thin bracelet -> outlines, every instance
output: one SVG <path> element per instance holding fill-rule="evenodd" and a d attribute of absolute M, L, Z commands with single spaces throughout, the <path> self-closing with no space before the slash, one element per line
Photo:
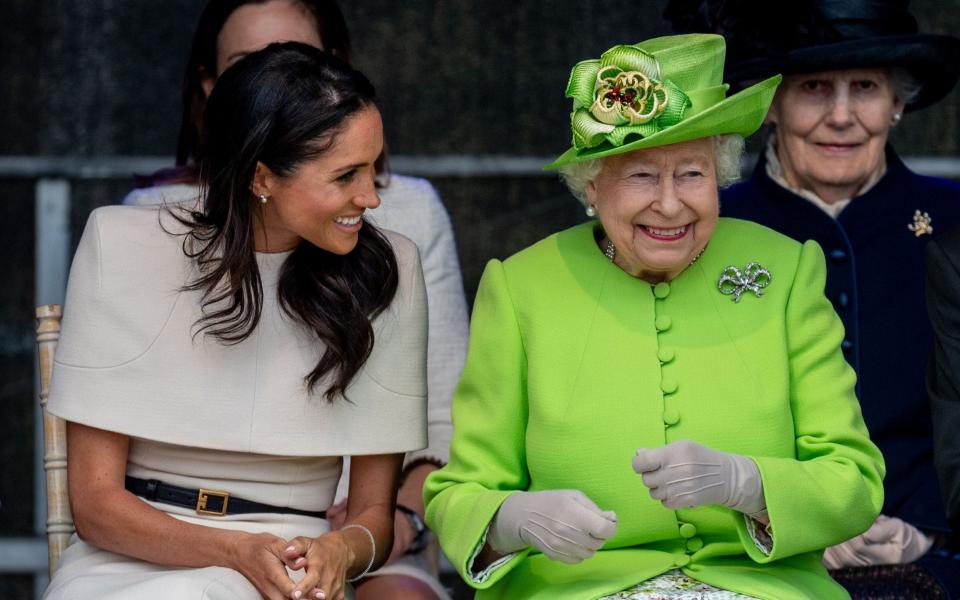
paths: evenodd
<path fill-rule="evenodd" d="M 372 567 L 374 563 L 376 552 L 376 544 L 374 536 L 368 528 L 360 524 L 354 524 L 356 523 L 346 525 L 340 529 L 341 532 L 350 528 L 358 528 L 364 530 L 369 537 L 372 547 L 371 557 L 365 569 L 359 574 L 352 578 L 345 579 L 349 583 L 354 582 L 366 576 Z"/>

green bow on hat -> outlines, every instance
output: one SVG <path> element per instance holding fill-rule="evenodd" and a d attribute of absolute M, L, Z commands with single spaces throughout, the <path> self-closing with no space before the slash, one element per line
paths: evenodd
<path fill-rule="evenodd" d="M 564 165 L 622 153 L 717 135 L 734 133 L 747 136 L 753 133 L 762 123 L 781 77 L 777 75 L 726 98 L 727 85 L 722 82 L 725 44 L 721 36 L 709 34 L 692 34 L 657 38 L 636 44 L 615 46 L 604 53 L 599 60 L 581 61 L 572 69 L 566 93 L 573 101 L 571 124 L 573 134 L 572 147 L 544 169 L 554 169 Z"/>

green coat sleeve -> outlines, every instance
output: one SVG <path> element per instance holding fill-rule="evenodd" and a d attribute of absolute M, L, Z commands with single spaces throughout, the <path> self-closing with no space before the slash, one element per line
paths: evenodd
<path fill-rule="evenodd" d="M 452 414 L 454 429 L 449 464 L 429 476 L 424 489 L 427 523 L 437 534 L 444 552 L 465 581 L 481 589 L 492 586 L 526 555 L 527 551 L 519 553 L 509 562 L 497 569 L 482 583 L 475 582 L 469 568 L 471 560 L 485 538 L 487 528 L 502 502 L 514 491 L 526 489 L 529 482 L 524 449 L 527 418 L 526 363 L 523 342 L 501 262 L 492 259 L 488 264 L 481 279 L 472 316 L 468 358 L 453 401 Z"/>
<path fill-rule="evenodd" d="M 823 292 L 826 276 L 823 252 L 815 242 L 809 241 L 803 245 L 786 309 L 786 333 L 789 356 L 790 399 L 795 431 L 795 458 L 752 456 L 761 474 L 774 545 L 769 556 L 760 551 L 750 537 L 743 520 L 738 520 L 741 541 L 753 560 L 764 563 L 837 544 L 866 530 L 879 513 L 883 498 L 882 480 L 885 470 L 881 453 L 869 439 L 855 392 L 855 374 L 842 355 L 840 346 L 844 333 L 840 320 Z"/>

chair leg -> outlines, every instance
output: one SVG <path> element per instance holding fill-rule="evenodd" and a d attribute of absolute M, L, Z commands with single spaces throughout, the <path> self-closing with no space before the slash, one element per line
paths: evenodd
<path fill-rule="evenodd" d="M 69 504 L 67 474 L 66 424 L 64 420 L 46 412 L 46 405 L 53 366 L 53 358 L 59 339 L 61 327 L 62 307 L 58 305 L 44 305 L 36 308 L 38 350 L 40 377 L 40 401 L 44 423 L 44 467 L 46 475 L 48 557 L 50 577 L 54 575 L 61 555 L 75 530 Z"/>

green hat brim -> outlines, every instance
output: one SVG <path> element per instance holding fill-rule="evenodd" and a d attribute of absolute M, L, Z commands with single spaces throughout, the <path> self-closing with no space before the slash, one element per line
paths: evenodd
<path fill-rule="evenodd" d="M 551 163 L 543 167 L 544 170 L 553 170 L 566 165 L 625 153 L 633 151 L 683 142 L 722 134 L 737 134 L 746 137 L 755 132 L 762 124 L 782 77 L 777 75 L 749 87 L 678 123 L 649 136 L 618 146 L 613 146 L 608 142 L 579 151 L 573 146 Z"/>

